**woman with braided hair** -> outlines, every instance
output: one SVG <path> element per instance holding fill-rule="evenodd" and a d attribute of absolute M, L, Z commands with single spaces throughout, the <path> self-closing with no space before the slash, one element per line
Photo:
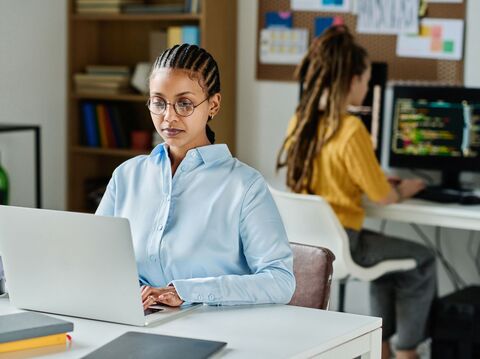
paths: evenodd
<path fill-rule="evenodd" d="M 150 96 L 147 105 L 155 128 L 165 141 L 147 155 L 137 156 L 120 165 L 114 172 L 96 214 L 129 218 L 136 258 L 142 289 L 141 293 L 145 309 L 156 302 L 172 306 L 196 302 L 218 305 L 269 303 L 288 303 L 293 295 L 295 284 L 291 251 L 282 222 L 264 179 L 258 172 L 232 157 L 225 144 L 215 144 L 215 135 L 207 123 L 219 112 L 221 102 L 219 69 L 214 59 L 207 51 L 194 45 L 183 44 L 167 49 L 155 61 L 149 78 Z"/>
<path fill-rule="evenodd" d="M 415 258 L 418 267 L 409 271 L 388 274 L 372 282 L 370 287 L 372 315 L 383 317 L 383 335 L 382 358 L 390 358 L 389 338 L 395 333 L 398 337 L 396 358 L 417 358 L 416 346 L 426 338 L 428 315 L 436 290 L 435 260 L 433 254 L 424 246 L 378 233 L 362 230 L 364 211 L 361 205 L 361 195 L 366 194 L 372 201 L 386 205 L 410 197 L 423 188 L 423 182 L 416 179 L 395 179 L 396 185 L 389 183 L 376 158 L 368 132 L 359 118 L 348 114 L 347 110 L 349 105 L 357 106 L 361 105 L 367 92 L 371 69 L 366 50 L 358 45 L 346 26 L 336 26 L 327 30 L 312 43 L 307 54 L 296 70 L 296 75 L 303 87 L 296 113 L 290 123 L 287 136 L 278 155 L 277 169 L 287 166 L 287 185 L 295 192 L 321 195 L 330 204 L 349 236 L 352 257 L 358 264 L 367 267 L 388 259 Z"/>

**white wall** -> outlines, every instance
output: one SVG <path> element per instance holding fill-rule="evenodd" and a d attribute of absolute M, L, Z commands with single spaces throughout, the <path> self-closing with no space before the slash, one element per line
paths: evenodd
<path fill-rule="evenodd" d="M 66 172 L 65 168 L 66 148 L 65 132 L 66 56 L 66 1 L 50 0 L 0 0 L 0 123 L 27 124 L 37 124 L 41 126 L 42 134 L 42 142 L 43 207 L 60 209 L 65 207 L 65 194 Z M 11 178 L 11 204 L 30 206 L 34 206 L 33 153 L 33 135 L 25 134 L 0 135 L 0 149 L 3 165 L 8 171 Z"/>
<path fill-rule="evenodd" d="M 238 19 L 237 92 L 238 96 L 237 109 L 237 156 L 243 161 L 260 170 L 269 182 L 280 188 L 284 186 L 284 174 L 276 175 L 274 169 L 276 161 L 276 154 L 280 146 L 290 117 L 294 111 L 298 96 L 298 87 L 296 83 L 261 81 L 255 80 L 257 17 L 258 0 L 240 0 L 238 4 L 239 12 Z M 465 81 L 468 86 L 480 86 L 480 51 L 477 45 L 480 34 L 480 24 L 475 17 L 480 11 L 480 1 L 469 0 L 467 10 L 467 33 L 465 57 Z M 466 231 L 443 229 L 442 234 L 444 239 L 444 249 L 460 273 L 468 283 L 480 283 L 479 276 L 467 251 L 468 238 L 470 234 Z M 347 301 L 347 309 L 354 312 L 368 313 L 367 304 L 368 290 L 365 284 L 357 282 L 349 285 L 350 298 L 355 297 L 355 301 Z M 390 234 L 419 241 L 415 232 L 407 225 L 389 222 L 385 231 Z M 443 268 L 439 267 L 439 293 L 443 294 L 452 291 L 453 287 L 445 275 Z M 367 227 L 378 229 L 381 224 L 377 221 L 367 220 Z M 423 227 L 428 234 L 433 235 L 433 227 Z M 480 239 L 477 232 L 474 244 L 479 245 Z"/>
<path fill-rule="evenodd" d="M 467 26 L 466 31 L 465 54 L 465 85 L 471 87 L 480 87 L 480 50 L 478 44 L 479 44 L 480 30 L 480 22 L 478 19 L 478 14 L 480 14 L 480 1 L 476 0 L 468 0 L 467 5 Z"/>

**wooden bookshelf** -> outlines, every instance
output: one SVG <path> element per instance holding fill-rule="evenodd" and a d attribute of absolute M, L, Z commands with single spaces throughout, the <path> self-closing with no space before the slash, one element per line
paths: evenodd
<path fill-rule="evenodd" d="M 236 0 L 201 0 L 201 12 L 197 14 L 75 14 L 75 0 L 69 0 L 68 13 L 68 51 L 67 138 L 68 158 L 67 173 L 68 177 L 67 188 L 68 210 L 87 212 L 86 191 L 86 182 L 96 178 L 108 178 L 116 167 L 129 158 L 150 152 L 131 149 L 103 148 L 94 148 L 85 146 L 84 139 L 81 106 L 84 101 L 92 101 L 128 107 L 128 123 L 135 129 L 155 131 L 145 104 L 148 97 L 139 93 L 106 94 L 88 93 L 75 93 L 73 79 L 75 73 L 84 72 L 86 65 L 94 64 L 105 65 L 127 65 L 133 69 L 137 63 L 149 61 L 149 34 L 153 31 L 164 30 L 170 26 L 197 25 L 200 30 L 201 46 L 208 50 L 216 59 L 220 67 L 222 87 L 222 106 L 220 112 L 211 123 L 212 129 L 216 132 L 217 143 L 226 143 L 235 154 L 235 106 L 236 52 Z"/>
<path fill-rule="evenodd" d="M 182 22 L 189 21 L 198 22 L 201 18 L 201 14 L 117 14 L 98 14 L 100 15 L 92 14 L 74 14 L 71 18 L 75 21 L 177 21 Z"/>
<path fill-rule="evenodd" d="M 134 93 L 132 94 L 128 93 L 122 94 L 114 94 L 92 93 L 72 93 L 72 98 L 75 99 L 96 100 L 119 101 L 123 101 L 142 102 L 146 104 L 148 97 L 147 95 L 138 94 Z"/>

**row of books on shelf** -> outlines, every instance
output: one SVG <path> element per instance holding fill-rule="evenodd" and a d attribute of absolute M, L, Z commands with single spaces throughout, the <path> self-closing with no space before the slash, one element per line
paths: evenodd
<path fill-rule="evenodd" d="M 114 148 L 129 148 L 130 140 L 130 134 L 131 130 L 127 120 L 121 113 L 121 108 L 117 105 L 85 101 L 81 103 L 83 131 L 83 141 L 86 146 L 91 147 Z"/>
<path fill-rule="evenodd" d="M 144 0 L 76 0 L 76 12 L 80 14 L 113 14 L 128 13 L 137 14 L 162 13 L 166 14 L 179 13 L 186 13 L 197 14 L 200 10 L 200 0 L 168 0 L 164 1 L 160 0 L 152 0 L 148 1 Z"/>
<path fill-rule="evenodd" d="M 150 47 L 151 61 L 154 61 L 155 57 L 167 48 L 170 48 L 177 44 L 181 44 L 185 43 L 200 46 L 200 32 L 198 26 L 190 25 L 186 25 L 184 26 L 171 26 L 165 29 L 167 30 L 152 31 L 150 34 Z"/>

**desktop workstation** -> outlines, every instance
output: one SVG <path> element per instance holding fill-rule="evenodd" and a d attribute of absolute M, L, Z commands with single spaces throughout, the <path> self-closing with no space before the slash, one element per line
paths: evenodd
<path fill-rule="evenodd" d="M 394 86 L 390 117 L 386 132 L 387 146 L 383 146 L 387 153 L 389 167 L 411 170 L 413 174 L 423 170 L 435 170 L 441 172 L 440 184 L 427 183 L 427 188 L 412 199 L 396 204 L 379 207 L 370 202 L 365 202 L 367 217 L 425 225 L 429 225 L 470 230 L 480 230 L 480 198 L 476 194 L 475 188 L 470 188 L 460 183 L 460 172 L 480 172 L 480 89 L 448 86 L 410 86 Z"/>

